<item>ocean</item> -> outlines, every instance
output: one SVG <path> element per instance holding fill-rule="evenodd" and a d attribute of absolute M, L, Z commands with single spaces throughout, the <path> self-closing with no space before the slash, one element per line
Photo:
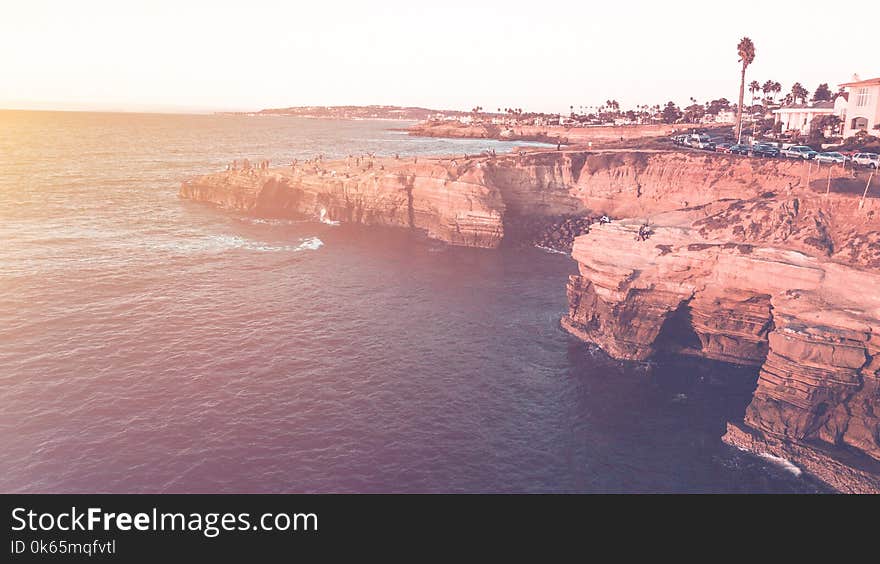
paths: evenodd
<path fill-rule="evenodd" d="M 507 151 L 524 143 L 414 138 L 394 129 L 407 125 L 388 121 L 337 121 L 282 117 L 0 111 L 0 492 L 816 492 L 823 488 L 781 462 L 744 454 L 720 442 L 726 420 L 741 418 L 756 380 L 755 370 L 672 358 L 649 365 L 616 361 L 562 331 L 558 321 L 567 308 L 564 284 L 577 267 L 569 257 L 536 249 L 479 250 L 449 247 L 403 230 L 253 218 L 178 199 L 179 182 L 190 176 L 220 170 L 233 159 L 270 159 L 274 166 L 323 154 L 328 159 L 353 153 L 448 154 Z"/>

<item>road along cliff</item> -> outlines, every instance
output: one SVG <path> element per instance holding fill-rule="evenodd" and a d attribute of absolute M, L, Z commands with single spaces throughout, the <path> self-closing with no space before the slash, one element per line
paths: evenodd
<path fill-rule="evenodd" d="M 564 151 L 518 151 L 505 155 L 387 158 L 355 157 L 341 161 L 304 163 L 284 168 L 233 170 L 184 181 L 180 196 L 244 213 L 275 217 L 308 217 L 419 230 L 429 237 L 456 245 L 495 248 L 531 222 L 609 215 L 611 223 L 591 223 L 574 241 L 572 255 L 580 271 L 568 281 L 569 311 L 561 323 L 574 336 L 598 345 L 615 358 L 643 361 L 665 354 L 689 355 L 754 367 L 759 371 L 755 393 L 741 420 L 731 422 L 724 440 L 741 448 L 786 458 L 842 491 L 880 492 L 880 203 L 880 181 L 864 195 L 868 175 L 840 167 L 822 168 L 806 163 L 677 151 Z"/>

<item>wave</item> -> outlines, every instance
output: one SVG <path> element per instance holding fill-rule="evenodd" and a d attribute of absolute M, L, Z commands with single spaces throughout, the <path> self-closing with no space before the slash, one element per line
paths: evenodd
<path fill-rule="evenodd" d="M 799 476 L 803 473 L 801 469 L 787 459 L 767 453 L 762 453 L 758 456 L 782 468 L 795 476 Z"/>
<path fill-rule="evenodd" d="M 567 252 L 536 244 L 535 247 L 548 253 L 555 254 L 568 255 L 569 253 Z"/>
<path fill-rule="evenodd" d="M 323 246 L 323 241 L 316 237 L 310 237 L 302 240 L 301 239 L 302 243 L 295 250 L 316 250 Z"/>
<path fill-rule="evenodd" d="M 333 226 L 337 226 L 341 223 L 338 221 L 332 220 L 327 217 L 327 212 L 325 208 L 321 208 L 319 216 L 319 221 L 324 224 Z"/>
<path fill-rule="evenodd" d="M 244 223 L 255 225 L 284 226 L 288 226 L 300 223 L 305 223 L 309 220 L 279 219 L 254 218 L 250 217 L 239 217 L 238 220 Z"/>
<path fill-rule="evenodd" d="M 236 235 L 213 235 L 198 239 L 171 243 L 158 246 L 160 250 L 183 253 L 212 252 L 221 252 L 238 249 L 262 252 L 297 252 L 311 250 L 316 250 L 323 246 L 323 241 L 317 237 L 300 238 L 297 245 L 276 245 L 268 243 L 250 240 Z"/>

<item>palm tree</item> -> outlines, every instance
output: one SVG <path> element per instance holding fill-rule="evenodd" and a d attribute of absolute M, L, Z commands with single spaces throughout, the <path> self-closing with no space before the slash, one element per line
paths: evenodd
<path fill-rule="evenodd" d="M 772 80 L 768 80 L 761 86 L 761 90 L 764 95 L 765 101 L 773 91 L 774 83 Z"/>
<path fill-rule="evenodd" d="M 773 99 L 775 103 L 776 96 L 781 92 L 782 88 L 782 87 L 781 83 L 777 82 L 773 82 L 772 88 L 773 98 Z"/>
<path fill-rule="evenodd" d="M 806 101 L 806 97 L 810 94 L 809 93 L 806 88 L 805 88 L 797 81 L 792 87 L 791 93 L 794 103 L 797 103 L 799 99 L 804 102 Z"/>
<path fill-rule="evenodd" d="M 741 83 L 739 95 L 739 100 L 737 112 L 737 122 L 736 135 L 738 144 L 741 140 L 742 128 L 742 109 L 744 100 L 745 88 L 745 75 L 747 67 L 754 61 L 755 55 L 755 46 L 750 38 L 745 37 L 740 40 L 737 48 L 739 56 L 739 61 L 742 65 L 741 72 Z"/>
<path fill-rule="evenodd" d="M 751 95 L 752 100 L 751 105 L 754 106 L 755 102 L 755 96 L 757 92 L 761 91 L 762 87 L 758 81 L 754 80 L 749 84 L 748 89 Z"/>

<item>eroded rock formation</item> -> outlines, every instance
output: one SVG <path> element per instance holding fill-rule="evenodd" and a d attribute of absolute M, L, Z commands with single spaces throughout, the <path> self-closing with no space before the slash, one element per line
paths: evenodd
<path fill-rule="evenodd" d="M 203 176 L 184 182 L 180 191 L 181 197 L 215 204 L 223 208 L 268 217 L 308 217 L 371 225 L 412 228 L 422 230 L 430 237 L 458 245 L 493 248 L 499 245 L 503 236 L 504 203 L 498 190 L 486 181 L 484 165 L 476 162 L 459 167 L 450 163 L 430 162 L 407 164 L 395 159 L 386 159 L 369 167 L 349 166 L 342 162 L 301 166 L 294 169 L 274 169 L 264 174 L 235 171 Z"/>
<path fill-rule="evenodd" d="M 580 270 L 568 283 L 569 314 L 561 321 L 570 333 L 597 344 L 615 358 L 643 360 L 660 353 L 686 354 L 759 368 L 756 392 L 741 421 L 733 421 L 725 440 L 740 447 L 788 457 L 843 491 L 880 491 L 880 200 L 844 192 L 865 181 L 841 169 L 832 169 L 829 194 L 825 168 L 821 176 L 807 163 L 670 151 L 606 151 L 599 153 L 569 150 L 520 152 L 468 158 L 370 159 L 370 163 L 341 161 L 262 171 L 230 171 L 186 181 L 180 195 L 247 213 L 270 216 L 304 215 L 342 221 L 416 229 L 451 244 L 493 248 L 518 227 L 537 218 L 612 216 L 612 224 L 594 224 L 575 241 L 572 254 Z M 648 219 L 647 238 L 637 236 Z"/>
<path fill-rule="evenodd" d="M 579 274 L 572 276 L 568 286 L 570 309 L 562 324 L 573 334 L 597 344 L 616 358 L 643 360 L 666 351 L 761 367 L 757 386 L 741 427 L 733 427 L 726 440 L 743 448 L 756 448 L 810 464 L 810 470 L 836 487 L 850 491 L 880 491 L 880 290 L 880 272 L 873 268 L 874 255 L 870 252 L 841 254 L 840 243 L 855 228 L 869 229 L 873 210 L 859 209 L 855 198 L 799 194 L 717 202 L 697 208 L 653 216 L 647 240 L 637 238 L 641 221 L 631 220 L 593 226 L 590 233 L 576 240 L 572 257 L 579 263 Z M 804 454 L 812 444 L 863 453 L 868 472 L 854 472 L 844 482 L 835 470 L 816 461 L 828 459 L 827 450 L 819 449 L 812 457 Z M 842 215 L 838 207 L 847 204 L 852 213 Z"/>

